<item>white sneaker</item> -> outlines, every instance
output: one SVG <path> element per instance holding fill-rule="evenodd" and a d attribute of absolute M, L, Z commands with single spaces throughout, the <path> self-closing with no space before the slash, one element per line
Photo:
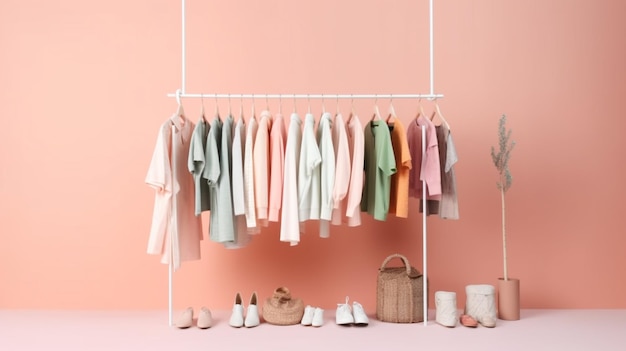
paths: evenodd
<path fill-rule="evenodd" d="M 249 328 L 258 326 L 260 323 L 257 304 L 257 296 L 255 291 L 252 296 L 250 302 L 248 306 L 246 315 L 244 325 Z"/>
<path fill-rule="evenodd" d="M 315 308 L 314 308 L 309 305 L 307 305 L 304 310 L 304 313 L 301 321 L 301 325 L 305 326 L 309 326 L 312 325 L 313 318 L 315 310 Z"/>
<path fill-rule="evenodd" d="M 354 318 L 352 314 L 352 312 L 348 303 L 350 297 L 346 297 L 346 301 L 345 304 L 338 304 L 338 306 L 336 312 L 336 324 L 341 325 L 346 325 L 353 324 L 354 322 Z"/>
<path fill-rule="evenodd" d="M 354 301 L 352 306 L 354 321 L 355 325 L 362 326 L 367 326 L 369 322 L 369 320 L 361 304 L 355 301 Z"/>
<path fill-rule="evenodd" d="M 324 319 L 323 315 L 324 311 L 324 310 L 318 307 L 314 309 L 314 314 L 312 320 L 312 326 L 315 327 L 319 327 L 323 325 Z"/>
<path fill-rule="evenodd" d="M 244 311 L 240 294 L 238 293 L 237 293 L 234 306 L 233 305 L 232 313 L 230 317 L 229 324 L 230 326 L 238 328 L 243 326 L 244 324 Z"/>

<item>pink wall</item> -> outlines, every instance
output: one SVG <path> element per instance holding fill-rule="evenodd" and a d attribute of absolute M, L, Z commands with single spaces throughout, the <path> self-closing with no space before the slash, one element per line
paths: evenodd
<path fill-rule="evenodd" d="M 505 112 L 518 145 L 512 157 L 513 188 L 507 194 L 511 275 L 522 279 L 522 308 L 626 308 L 626 283 L 622 278 L 626 262 L 623 218 L 625 123 L 622 99 L 626 89 L 626 48 L 623 44 L 625 1 L 518 1 L 476 0 L 436 2 L 435 38 L 436 90 L 446 96 L 439 104 L 452 127 L 460 158 L 457 170 L 461 216 L 459 222 L 429 218 L 429 270 L 432 290 L 458 291 L 461 308 L 466 284 L 493 283 L 502 274 L 499 195 L 489 151 L 497 142 L 497 119 Z M 180 22 L 178 1 L 106 1 L 96 5 L 79 0 L 42 1 L 1 1 L 0 6 L 0 103 L 2 107 L 0 195 L 2 222 L 0 253 L 0 308 L 89 309 L 162 309 L 167 307 L 167 267 L 145 253 L 154 194 L 143 182 L 159 125 L 175 110 L 175 101 L 164 96 L 180 86 Z M 411 93 L 428 91 L 427 1 L 267 1 L 255 6 L 247 1 L 193 1 L 188 1 L 188 92 L 238 93 Z M 207 240 L 202 244 L 203 261 L 184 264 L 175 277 L 175 308 L 204 305 L 229 309 L 238 290 L 246 301 L 255 289 L 263 300 L 278 286 L 286 285 L 307 303 L 332 308 L 347 295 L 374 309 L 376 270 L 389 253 L 404 252 L 416 267 L 421 268 L 421 219 L 414 199 L 411 218 L 375 222 L 367 216 L 362 228 L 336 228 L 327 240 L 316 237 L 314 222 L 300 246 L 293 248 L 278 242 L 278 225 L 271 226 L 243 250 L 227 250 Z M 396 110 L 405 124 L 416 115 L 416 102 L 395 101 Z M 364 122 L 372 111 L 373 101 L 356 101 L 356 108 Z M 200 102 L 184 101 L 188 115 L 197 120 Z M 311 108 L 319 114 L 322 105 L 316 100 Z M 292 110 L 292 101 L 283 101 L 283 109 Z M 227 111 L 228 101 L 220 101 L 220 110 Z M 204 101 L 208 109 L 214 109 L 215 101 Z M 350 102 L 341 101 L 341 108 L 346 112 Z M 271 100 L 271 110 L 276 111 L 279 103 Z M 433 104 L 423 102 L 429 112 Z"/>

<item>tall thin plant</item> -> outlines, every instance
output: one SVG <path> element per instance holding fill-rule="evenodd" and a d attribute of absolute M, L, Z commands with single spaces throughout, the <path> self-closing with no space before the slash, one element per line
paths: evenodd
<path fill-rule="evenodd" d="M 512 131 L 506 129 L 506 115 L 503 114 L 499 121 L 498 135 L 499 137 L 499 149 L 497 153 L 495 148 L 491 146 L 491 156 L 494 164 L 499 174 L 499 179 L 497 183 L 497 187 L 500 191 L 501 195 L 502 219 L 502 231 L 503 253 L 504 276 L 504 280 L 508 280 L 507 248 L 506 223 L 505 219 L 506 217 L 505 195 L 511 186 L 512 184 L 512 178 L 509 167 L 509 163 L 512 151 L 515 145 L 515 141 L 510 140 L 511 138 Z"/>

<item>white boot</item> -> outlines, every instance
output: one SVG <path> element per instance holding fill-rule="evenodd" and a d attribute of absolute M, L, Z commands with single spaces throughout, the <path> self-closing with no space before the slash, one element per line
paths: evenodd
<path fill-rule="evenodd" d="M 435 294 L 436 316 L 436 322 L 444 326 L 449 327 L 455 327 L 457 322 L 457 311 L 456 292 L 438 291 Z"/>
<path fill-rule="evenodd" d="M 466 286 L 466 294 L 467 298 L 465 308 L 465 315 L 466 313 L 485 326 L 490 327 L 495 326 L 496 315 L 495 298 L 495 286 L 483 284 L 481 285 L 470 285 Z"/>

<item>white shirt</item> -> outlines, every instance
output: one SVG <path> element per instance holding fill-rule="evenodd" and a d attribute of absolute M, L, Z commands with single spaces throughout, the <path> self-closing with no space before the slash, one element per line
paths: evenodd
<path fill-rule="evenodd" d="M 333 194 L 335 175 L 335 154 L 332 137 L 332 116 L 329 112 L 324 112 L 320 119 L 317 131 L 317 138 L 319 150 L 321 156 L 320 173 L 320 212 L 319 216 L 320 220 L 320 237 L 329 238 L 329 221 L 331 220 L 334 203 Z"/>
<path fill-rule="evenodd" d="M 320 213 L 320 173 L 321 155 L 316 141 L 315 132 L 315 118 L 311 113 L 306 113 L 302 135 L 302 139 L 298 172 L 298 189 L 299 211 L 299 220 L 302 222 L 312 219 L 319 219 Z"/>
<path fill-rule="evenodd" d="M 293 245 L 299 244 L 300 238 L 299 211 L 298 206 L 298 184 L 297 182 L 302 134 L 301 125 L 302 123 L 300 117 L 295 113 L 293 113 L 290 120 L 285 151 L 284 172 L 283 176 L 284 182 L 282 197 L 281 218 L 280 237 L 280 241 L 289 242 Z"/>
<path fill-rule="evenodd" d="M 258 125 L 256 120 L 253 116 L 250 120 L 247 126 L 244 155 L 244 186 L 245 208 L 246 224 L 248 228 L 256 228 L 257 226 L 256 217 L 254 173 L 254 164 L 253 151 Z"/>

